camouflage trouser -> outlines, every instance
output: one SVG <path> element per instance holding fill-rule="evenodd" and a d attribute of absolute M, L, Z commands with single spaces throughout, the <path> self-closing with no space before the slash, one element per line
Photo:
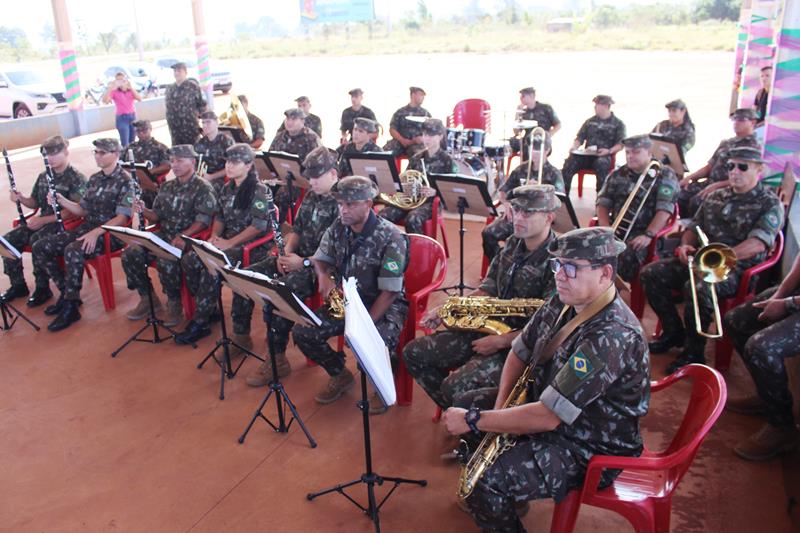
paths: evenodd
<path fill-rule="evenodd" d="M 198 124 L 198 120 L 192 111 L 185 118 L 168 120 L 168 126 L 171 137 L 172 146 L 183 144 L 190 144 L 194 145 L 200 133 L 200 129 Z"/>
<path fill-rule="evenodd" d="M 597 182 L 596 190 L 600 191 L 605 179 L 611 170 L 611 156 L 601 156 L 603 157 L 578 155 L 571 154 L 565 161 L 562 170 L 566 194 L 569 195 L 572 180 L 574 175 L 580 170 L 593 170 L 595 174 Z"/>
<path fill-rule="evenodd" d="M 156 266 L 163 291 L 170 300 L 180 300 L 181 278 L 182 271 L 179 260 L 169 260 L 158 258 L 140 246 L 128 246 L 122 253 L 121 261 L 127 280 L 127 287 L 131 290 L 136 290 L 140 296 L 147 296 L 149 281 L 147 270 L 148 266 L 155 260 Z M 158 234 L 163 239 L 167 240 L 164 235 Z"/>
<path fill-rule="evenodd" d="M 294 341 L 303 354 L 319 365 L 331 376 L 339 375 L 345 366 L 344 354 L 339 353 L 332 349 L 328 343 L 329 338 L 344 334 L 344 320 L 331 319 L 327 306 L 323 306 L 316 313 L 323 322 L 319 327 L 300 324 L 295 324 L 292 330 Z M 375 325 L 380 335 L 387 347 L 391 358 L 395 358 L 395 350 L 403 328 L 408 309 L 408 304 L 405 299 L 398 298 L 391 305 L 384 315 Z"/>
<path fill-rule="evenodd" d="M 482 230 L 482 240 L 484 255 L 488 258 L 490 262 L 501 249 L 500 242 L 505 241 L 513 235 L 513 222 L 502 217 L 498 217 L 490 224 Z"/>
<path fill-rule="evenodd" d="M 26 245 L 31 247 L 39 240 L 45 237 L 58 233 L 59 227 L 57 223 L 51 223 L 45 225 L 38 230 L 34 231 L 25 226 L 19 226 L 7 233 L 4 237 L 6 240 L 21 252 Z M 26 285 L 23 273 L 23 265 L 22 260 L 13 260 L 3 257 L 4 270 L 11 282 L 11 286 Z M 49 280 L 47 273 L 40 265 L 34 262 L 33 270 L 36 286 L 44 288 L 48 286 Z"/>
<path fill-rule="evenodd" d="M 649 303 L 661 321 L 664 335 L 680 335 L 684 333 L 684 323 L 686 338 L 684 347 L 688 353 L 695 355 L 703 355 L 706 339 L 696 333 L 693 304 L 690 289 L 688 267 L 680 262 L 679 258 L 675 257 L 648 264 L 641 269 L 640 280 Z M 713 307 L 709 285 L 696 276 L 695 280 L 702 328 L 706 332 L 713 316 Z M 726 280 L 715 285 L 719 301 L 732 296 L 737 292 L 741 273 L 740 269 L 733 269 Z M 671 294 L 672 290 L 682 290 L 684 299 L 684 318 L 682 323 Z"/>
<path fill-rule="evenodd" d="M 699 184 L 694 182 L 684 187 L 680 188 L 677 198 L 678 205 L 681 218 L 692 218 L 702 202 L 702 200 L 698 195 L 710 181 L 706 181 Z"/>
<path fill-rule="evenodd" d="M 630 246 L 627 246 L 625 250 L 618 256 L 618 274 L 624 281 L 629 282 L 635 279 L 637 274 L 647 255 L 648 250 L 647 246 L 637 251 Z M 629 241 L 634 237 L 629 237 Z"/>
<path fill-rule="evenodd" d="M 485 357 L 477 356 L 472 348 L 472 342 L 487 334 L 456 331 L 440 331 L 433 334 L 418 338 L 406 345 L 403 351 L 403 357 L 408 371 L 438 406 L 445 409 L 457 403 L 461 406 L 461 396 L 473 390 L 497 387 L 504 362 L 506 354 L 500 353 Z M 458 369 L 451 374 L 451 369 Z"/>
<path fill-rule="evenodd" d="M 404 155 L 410 158 L 425 147 L 421 144 L 411 144 L 405 148 L 399 141 L 392 139 L 384 145 L 383 150 L 392 152 L 396 157 Z"/>
<path fill-rule="evenodd" d="M 553 498 L 557 502 L 563 499 L 570 490 L 581 487 L 585 471 L 572 453 L 565 449 L 533 437 L 521 437 L 515 446 L 503 452 L 492 466 L 487 468 L 466 502 L 478 526 L 485 532 L 521 532 L 526 531 L 516 514 L 515 503 L 538 499 Z"/>
<path fill-rule="evenodd" d="M 793 402 L 784 361 L 787 358 L 797 356 L 800 352 L 800 313 L 793 313 L 776 322 L 762 321 L 757 318 L 763 310 L 753 307 L 754 302 L 766 300 L 778 290 L 776 286 L 757 295 L 755 299 L 731 310 L 724 316 L 724 330 L 743 360 L 754 381 L 758 394 L 767 403 L 767 418 L 769 423 L 777 427 L 790 428 L 794 427 L 794 418 L 792 410 Z"/>
<path fill-rule="evenodd" d="M 432 201 L 428 200 L 421 207 L 408 211 L 404 210 L 395 206 L 387 205 L 379 212 L 379 216 L 393 223 L 398 223 L 404 220 L 404 224 L 407 234 L 424 234 L 424 223 L 430 219 L 432 215 Z"/>
<path fill-rule="evenodd" d="M 305 299 L 313 295 L 316 291 L 316 276 L 313 268 L 302 268 L 277 278 L 301 299 Z M 285 353 L 288 342 L 288 337 L 294 323 L 273 313 L 271 321 L 271 327 L 273 339 L 273 346 L 276 353 Z M 277 257 L 271 256 L 264 260 L 249 266 L 247 270 L 258 272 L 273 277 L 277 272 Z M 254 306 L 253 301 L 247 300 L 241 310 L 240 331 L 236 333 L 243 334 L 249 333 L 252 313 Z"/>
<path fill-rule="evenodd" d="M 90 254 L 85 254 L 82 248 L 84 243 L 76 239 L 92 230 L 97 226 L 84 223 L 73 230 L 57 233 L 38 240 L 32 248 L 34 268 L 42 268 L 56 284 L 65 300 L 79 300 L 82 285 L 85 260 L 96 257 L 104 253 L 104 241 L 105 237 L 102 233 L 97 241 L 94 251 Z M 112 237 L 110 247 L 112 251 L 121 249 L 124 244 L 119 240 Z M 58 258 L 63 255 L 64 261 L 64 272 L 60 267 Z"/>

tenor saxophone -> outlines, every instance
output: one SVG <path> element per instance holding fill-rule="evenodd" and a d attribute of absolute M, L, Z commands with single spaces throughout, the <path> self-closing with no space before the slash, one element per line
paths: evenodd
<path fill-rule="evenodd" d="M 439 309 L 438 314 L 446 328 L 453 330 L 480 332 L 499 335 L 509 332 L 512 328 L 497 317 L 519 317 L 530 318 L 543 304 L 545 300 L 520 298 L 504 299 L 493 297 L 480 296 L 466 297 L 453 296 L 448 298 L 444 305 Z"/>

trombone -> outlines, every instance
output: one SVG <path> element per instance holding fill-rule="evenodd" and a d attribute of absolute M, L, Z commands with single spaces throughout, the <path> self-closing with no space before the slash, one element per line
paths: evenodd
<path fill-rule="evenodd" d="M 537 138 L 540 138 L 540 143 L 538 169 L 538 184 L 542 185 L 543 171 L 543 165 L 545 157 L 546 143 L 546 132 L 543 127 L 537 126 L 529 133 L 530 143 L 528 153 L 528 164 L 527 173 L 524 185 L 530 183 L 532 167 L 532 162 L 533 146 Z"/>
<path fill-rule="evenodd" d="M 721 338 L 723 335 L 720 311 L 715 285 L 725 280 L 737 262 L 736 254 L 732 248 L 722 243 L 709 243 L 707 235 L 698 225 L 696 229 L 701 246 L 694 256 L 688 256 L 688 265 L 690 277 L 690 287 L 694 309 L 694 318 L 696 331 L 699 335 L 711 339 Z M 707 333 L 702 330 L 698 304 L 697 289 L 695 285 L 695 273 L 703 280 L 709 284 L 714 312 L 714 324 L 716 333 Z"/>

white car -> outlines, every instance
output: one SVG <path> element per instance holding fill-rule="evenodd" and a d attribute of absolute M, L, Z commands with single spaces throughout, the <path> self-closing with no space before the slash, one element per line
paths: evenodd
<path fill-rule="evenodd" d="M 63 81 L 58 78 L 49 78 L 36 70 L 17 67 L 12 67 L 5 69 L 0 69 L 0 116 L 18 118 L 29 117 L 35 115 L 47 114 L 68 109 L 68 105 L 65 98 Z"/>
<path fill-rule="evenodd" d="M 138 92 L 142 93 L 143 98 L 149 96 L 151 91 L 156 88 L 155 84 L 156 70 L 151 64 L 143 63 L 131 63 L 129 64 L 115 64 L 110 66 L 104 70 L 103 75 L 106 84 L 115 78 L 115 75 L 119 72 L 124 73 L 127 78 L 132 81 L 133 85 Z"/>
<path fill-rule="evenodd" d="M 199 75 L 196 60 L 188 58 L 174 56 L 157 59 L 156 64 L 160 69 L 157 79 L 157 84 L 159 88 L 163 88 L 174 82 L 174 76 L 171 68 L 175 63 L 184 62 L 187 66 L 187 73 L 188 77 L 199 81 Z M 218 70 L 212 69 L 211 76 L 212 78 L 214 91 L 220 91 L 226 94 L 232 89 L 232 79 L 230 71 Z"/>

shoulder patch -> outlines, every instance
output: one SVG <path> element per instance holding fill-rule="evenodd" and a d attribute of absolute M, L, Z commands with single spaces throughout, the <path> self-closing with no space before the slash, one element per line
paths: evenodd
<path fill-rule="evenodd" d="M 257 200 L 254 204 L 255 208 L 260 210 L 265 208 L 265 204 L 263 201 L 259 200 Z"/>
<path fill-rule="evenodd" d="M 766 218 L 767 222 L 771 228 L 776 229 L 778 226 L 779 222 L 778 217 L 774 212 L 771 212 L 767 214 Z"/>
<path fill-rule="evenodd" d="M 383 264 L 383 268 L 390 272 L 394 273 L 398 272 L 400 268 L 396 260 L 391 259 L 387 259 Z"/>
<path fill-rule="evenodd" d="M 571 356 L 568 362 L 568 364 L 578 379 L 583 380 L 592 372 L 593 368 L 591 361 L 580 351 Z"/>

